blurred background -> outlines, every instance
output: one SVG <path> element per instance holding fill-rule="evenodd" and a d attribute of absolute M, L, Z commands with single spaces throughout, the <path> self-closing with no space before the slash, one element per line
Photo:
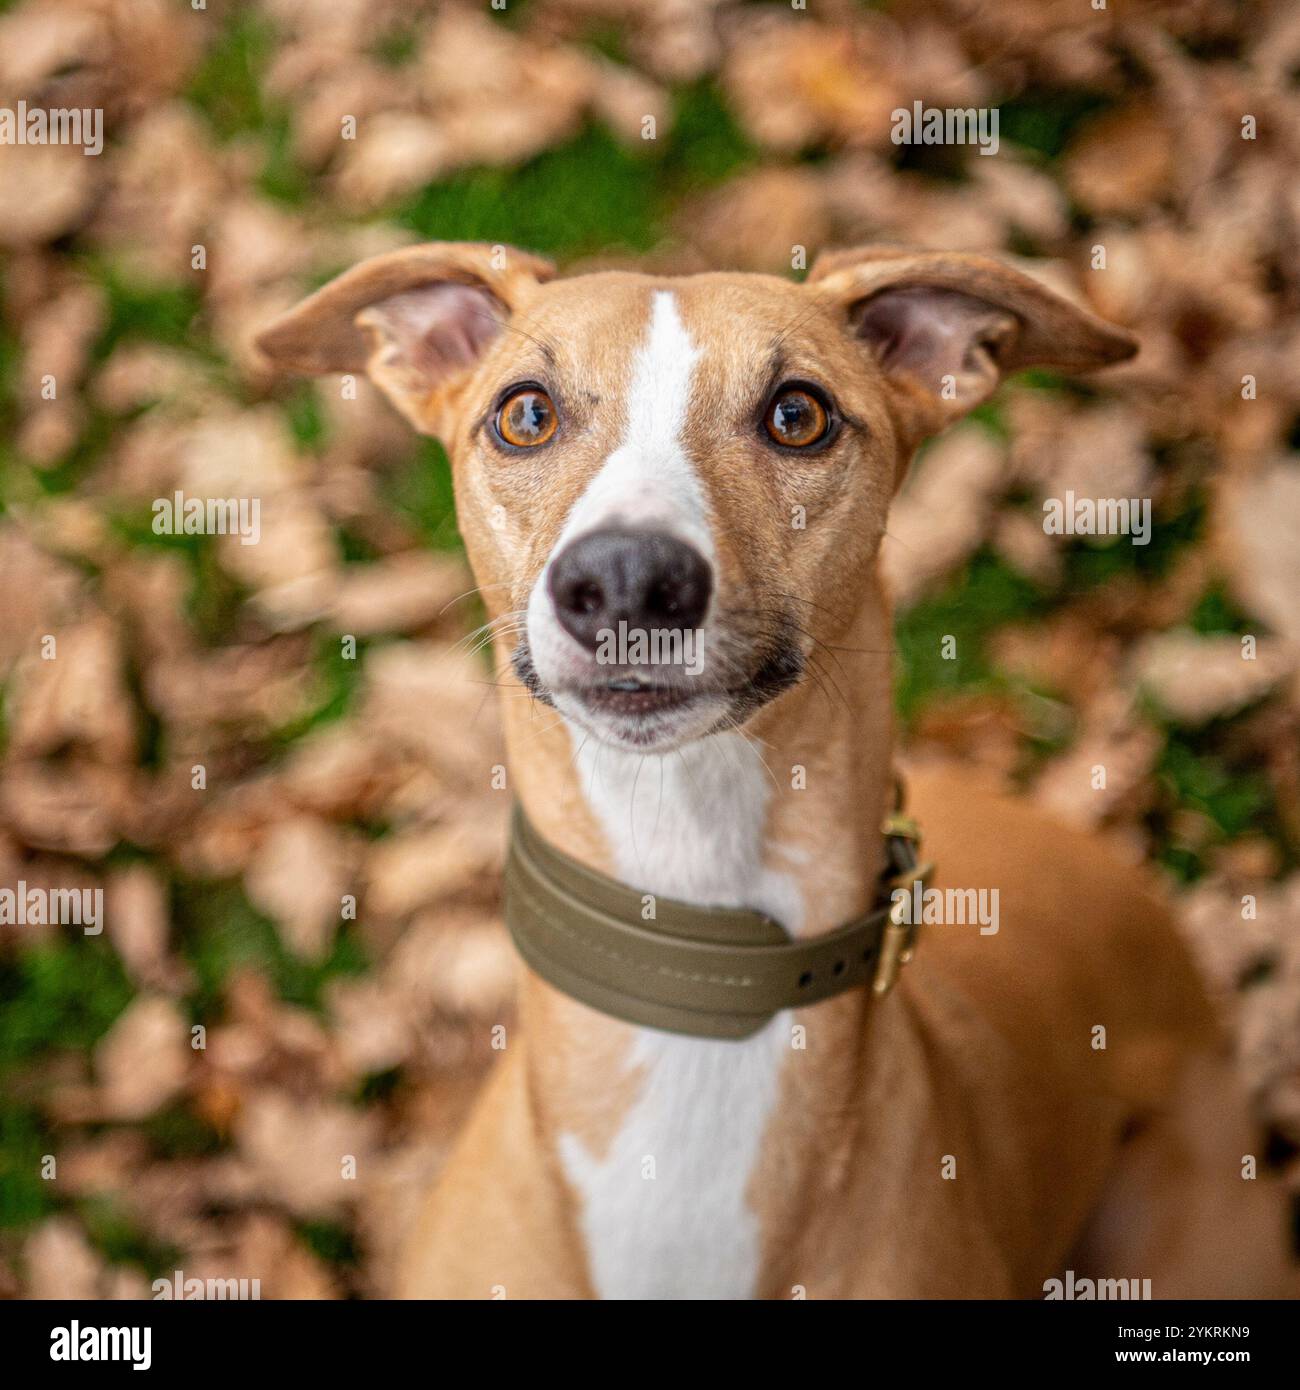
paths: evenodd
<path fill-rule="evenodd" d="M 1283 0 L 1023 4 L 559 0 L 429 4 L 395 0 L 32 0 L 0 6 L 0 105 L 103 108 L 105 151 L 0 144 L 0 885 L 103 887 L 106 931 L 0 926 L 0 1295 L 139 1297 L 159 1275 L 259 1277 L 263 1298 L 382 1294 L 412 1183 L 433 1174 L 491 1056 L 490 1026 L 510 1018 L 513 961 L 496 914 L 505 810 L 485 771 L 501 756 L 486 663 L 461 640 L 482 620 L 459 549 L 445 457 L 372 395 L 341 401 L 338 383 L 273 380 L 249 347 L 258 326 L 363 256 L 428 237 L 516 243 L 562 265 L 790 271 L 795 252 L 880 240 L 1016 255 L 1142 338 L 1137 362 L 1086 383 L 1027 373 L 925 451 L 894 514 L 885 561 L 898 597 L 898 713 L 909 756 L 979 762 L 1067 820 L 1104 827 L 1175 886 L 1185 932 L 1236 1029 L 1242 1069 L 1272 1135 L 1269 1152 L 1300 1190 L 1300 317 L 1300 11 Z M 1065 494 L 1154 499 L 1150 545 L 1045 535 L 1041 501 Z M 261 498 L 262 540 L 153 534 L 152 502 L 175 492 Z M 912 104 L 999 109 L 1000 151 L 890 143 L 891 111 Z"/>

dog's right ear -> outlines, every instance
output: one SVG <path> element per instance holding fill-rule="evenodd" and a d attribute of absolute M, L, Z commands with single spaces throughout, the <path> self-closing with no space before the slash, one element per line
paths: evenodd
<path fill-rule="evenodd" d="M 444 433 L 447 406 L 489 343 L 500 333 L 531 288 L 555 275 L 552 264 L 513 248 L 474 243 L 430 243 L 370 258 L 333 280 L 268 326 L 255 340 L 259 349 L 278 368 L 308 374 L 365 372 L 418 431 L 429 434 Z"/>

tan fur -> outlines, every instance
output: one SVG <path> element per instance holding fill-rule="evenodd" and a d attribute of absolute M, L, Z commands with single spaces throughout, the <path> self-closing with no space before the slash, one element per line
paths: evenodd
<path fill-rule="evenodd" d="M 755 715 L 747 728 L 772 768 L 807 767 L 807 789 L 796 792 L 778 775 L 764 833 L 769 856 L 800 885 L 808 934 L 826 931 L 864 910 L 882 866 L 878 827 L 889 797 L 891 624 L 874 566 L 889 502 L 915 440 L 989 393 L 1002 373 L 1034 361 L 1081 370 L 1132 354 L 1132 340 L 1025 278 L 986 258 L 864 250 L 830 257 L 803 286 L 763 276 L 715 274 L 670 281 L 620 273 L 553 281 L 531 257 L 488 269 L 488 248 L 417 247 L 314 297 L 262 339 L 269 354 L 299 368 L 353 363 L 361 342 L 378 383 L 420 428 L 443 434 L 453 460 L 461 529 L 492 616 L 521 610 L 572 506 L 626 429 L 623 398 L 653 289 L 670 289 L 700 357 L 683 443 L 706 488 L 717 542 L 716 591 L 740 660 L 761 648 L 769 615 L 793 606 L 810 674 Z M 1171 1176 L 1188 1165 L 1187 1090 L 1194 1061 L 1205 1086 L 1232 1091 L 1216 1027 L 1157 895 L 1096 839 L 1069 833 L 964 774 L 918 772 L 910 796 L 942 883 L 999 889 L 1002 927 L 995 937 L 952 926 L 931 929 L 893 995 L 875 1002 L 859 990 L 795 1015 L 809 1042 L 784 1063 L 779 1104 L 748 1191 L 763 1231 L 759 1293 L 788 1296 L 1037 1296 L 1078 1251 L 1108 1277 L 1151 1277 L 1158 1297 L 1191 1287 L 1177 1262 L 1191 1258 L 1202 1295 L 1275 1289 L 1282 1268 L 1281 1217 L 1262 1183 L 1243 1183 L 1238 1164 L 1250 1147 L 1242 1119 L 1200 1172 L 1194 1208 Z M 556 1157 L 556 1135 L 576 1133 L 597 1156 L 609 1145 L 642 1082 L 629 1057 L 632 1029 L 570 1000 L 522 969 L 520 1024 L 413 1231 L 395 1289 L 413 1297 L 589 1297 L 592 1287 L 571 1194 Z M 556 713 L 520 697 L 504 645 L 497 655 L 513 788 L 539 831 L 565 853 L 609 873 L 614 865 L 574 772 L 573 746 Z M 933 371 L 879 361 L 854 334 L 855 317 L 897 289 L 966 295 L 981 337 L 953 348 L 960 398 L 943 400 Z M 412 348 L 382 300 L 440 278 L 482 285 L 502 314 L 499 329 L 474 364 L 441 380 L 415 379 Z M 827 453 L 775 459 L 750 425 L 766 389 L 791 376 L 827 382 L 853 428 Z M 527 378 L 551 388 L 564 421 L 555 446 L 506 457 L 485 438 L 484 417 L 500 389 Z M 1245 1207 L 1268 1241 L 1255 1260 L 1228 1259 Z M 1146 1204 L 1143 1239 L 1125 1244 L 1132 1222 L 1106 1220 L 1105 1191 L 1114 1183 L 1125 1211 Z M 789 526 L 795 504 L 807 508 L 806 528 Z M 957 1161 L 957 1181 L 942 1177 L 945 1155 Z M 1095 1026 L 1106 1028 L 1106 1050 L 1092 1046 Z"/>

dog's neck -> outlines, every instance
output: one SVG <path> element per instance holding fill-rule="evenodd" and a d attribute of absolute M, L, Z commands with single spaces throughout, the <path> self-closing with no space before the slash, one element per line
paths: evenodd
<path fill-rule="evenodd" d="M 874 587 L 854 619 L 815 653 L 809 678 L 758 716 L 747 731 L 720 733 L 662 758 L 616 751 L 570 729 L 554 711 L 517 698 L 504 700 L 513 788 L 538 831 L 562 852 L 641 891 L 703 905 L 745 906 L 765 911 L 798 937 L 829 931 L 869 907 L 884 863 L 880 824 L 891 797 L 890 626 L 886 607 Z M 758 1036 L 743 1043 L 715 1042 L 638 1030 L 576 1003 L 525 971 L 520 1017 L 539 1132 L 551 1139 L 584 1211 L 589 1263 L 598 1292 L 667 1293 L 628 1256 L 616 1231 L 653 1217 L 650 1241 L 707 1243 L 705 1286 L 721 1294 L 744 1295 L 754 1282 L 773 1276 L 758 1250 L 795 1224 L 825 1169 L 827 1127 L 860 1087 L 868 998 L 861 989 L 795 1014 L 779 1014 Z M 712 1185 L 675 1205 L 672 1178 L 682 1164 L 713 1171 Z M 763 1184 L 765 1212 L 755 1216 L 753 1191 L 779 1139 L 781 1181 Z M 651 1185 L 625 1169 L 655 1159 L 669 1169 Z"/>

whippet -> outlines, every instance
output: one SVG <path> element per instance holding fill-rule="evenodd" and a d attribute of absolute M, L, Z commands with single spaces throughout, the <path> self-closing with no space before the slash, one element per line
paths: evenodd
<path fill-rule="evenodd" d="M 488 245 L 430 243 L 365 261 L 280 318 L 258 340 L 273 362 L 304 373 L 365 373 L 414 427 L 447 445 L 464 544 L 493 622 L 516 821 L 507 914 L 523 955 L 517 1025 L 412 1232 L 395 1288 L 402 1296 L 1036 1297 L 1064 1274 L 1150 1279 L 1155 1297 L 1273 1293 L 1285 1276 L 1283 1208 L 1250 1162 L 1257 1151 L 1204 993 L 1150 881 L 1104 846 L 953 770 L 915 775 L 909 804 L 942 884 L 996 895 L 998 928 L 910 923 L 914 831 L 893 804 L 890 611 L 876 567 L 889 506 L 916 445 L 988 397 L 1007 373 L 1035 364 L 1081 372 L 1131 357 L 1135 341 L 1021 273 L 985 257 L 870 248 L 826 255 L 802 285 L 766 275 L 713 273 L 671 278 L 620 272 L 561 277 L 534 255 Z M 609 644 L 616 634 L 678 637 L 676 657 L 651 661 Z"/>

